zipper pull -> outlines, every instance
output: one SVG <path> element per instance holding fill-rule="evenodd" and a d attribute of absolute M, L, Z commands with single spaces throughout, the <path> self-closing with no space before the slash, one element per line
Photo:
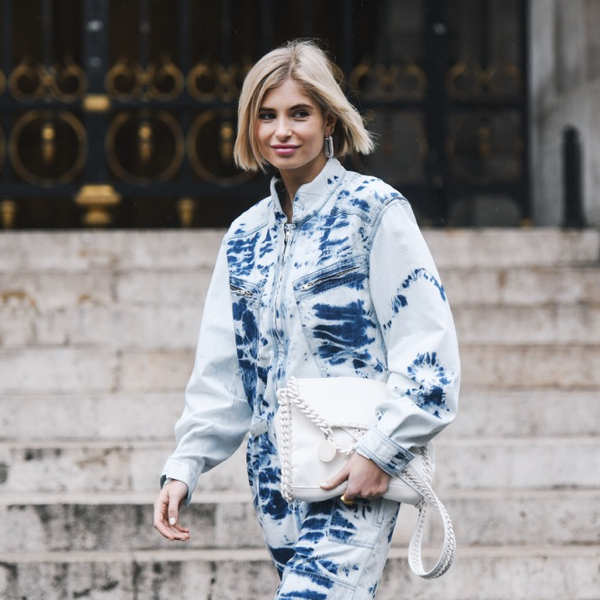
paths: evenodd
<path fill-rule="evenodd" d="M 291 233 L 291 231 L 295 226 L 294 224 L 290 223 L 286 223 L 284 226 L 284 246 L 287 246 Z"/>

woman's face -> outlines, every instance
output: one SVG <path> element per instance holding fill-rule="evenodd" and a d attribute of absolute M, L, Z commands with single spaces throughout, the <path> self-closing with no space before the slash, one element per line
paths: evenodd
<path fill-rule="evenodd" d="M 295 80 L 289 78 L 279 86 L 270 90 L 264 97 L 259 112 L 256 128 L 256 138 L 259 150 L 263 158 L 280 171 L 283 177 L 289 175 L 304 182 L 312 181 L 326 163 L 323 146 L 325 136 L 331 134 L 333 127 L 333 120 L 330 115 L 324 114 L 321 108 L 302 88 Z"/>

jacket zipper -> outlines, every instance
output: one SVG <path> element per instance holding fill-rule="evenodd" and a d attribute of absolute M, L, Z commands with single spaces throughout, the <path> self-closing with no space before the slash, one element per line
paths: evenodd
<path fill-rule="evenodd" d="M 305 283 L 299 288 L 303 291 L 310 289 L 316 285 L 320 284 L 329 280 L 336 279 L 351 272 L 358 270 L 360 266 L 354 266 L 316 280 Z"/>
<path fill-rule="evenodd" d="M 240 287 L 230 284 L 230 289 L 235 292 L 242 296 L 247 297 L 253 297 L 254 295 L 253 293 Z"/>
<path fill-rule="evenodd" d="M 275 292 L 274 301 L 272 307 L 272 316 L 274 325 L 273 329 L 276 342 L 274 346 L 276 362 L 279 366 L 279 345 L 283 341 L 279 333 L 281 329 L 281 322 L 282 316 L 277 317 L 277 312 L 280 306 L 280 299 L 283 292 L 282 287 L 286 266 L 286 262 L 287 254 L 289 249 L 292 232 L 295 227 L 294 223 L 285 223 L 283 227 L 284 241 L 284 245 L 277 275 L 277 282 Z"/>

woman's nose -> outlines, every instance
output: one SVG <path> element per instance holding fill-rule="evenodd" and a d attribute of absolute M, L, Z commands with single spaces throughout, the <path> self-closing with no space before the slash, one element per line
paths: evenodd
<path fill-rule="evenodd" d="M 283 139 L 287 138 L 291 136 L 291 132 L 289 124 L 287 120 L 282 119 L 278 121 L 276 131 L 276 135 L 279 139 Z"/>

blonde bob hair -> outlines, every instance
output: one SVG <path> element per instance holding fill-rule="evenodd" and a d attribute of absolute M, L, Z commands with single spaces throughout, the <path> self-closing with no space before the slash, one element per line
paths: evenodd
<path fill-rule="evenodd" d="M 234 149 L 234 160 L 239 167 L 248 171 L 264 170 L 267 163 L 259 152 L 255 132 L 260 108 L 266 94 L 290 78 L 297 82 L 311 98 L 319 104 L 323 111 L 331 113 L 337 120 L 333 136 L 335 155 L 341 157 L 353 152 L 367 154 L 373 151 L 374 145 L 371 135 L 366 129 L 362 118 L 356 109 L 347 99 L 340 86 L 342 79 L 340 70 L 314 42 L 305 40 L 297 40 L 288 43 L 270 52 L 261 58 L 247 74 L 242 87 L 238 108 L 238 131 Z"/>

